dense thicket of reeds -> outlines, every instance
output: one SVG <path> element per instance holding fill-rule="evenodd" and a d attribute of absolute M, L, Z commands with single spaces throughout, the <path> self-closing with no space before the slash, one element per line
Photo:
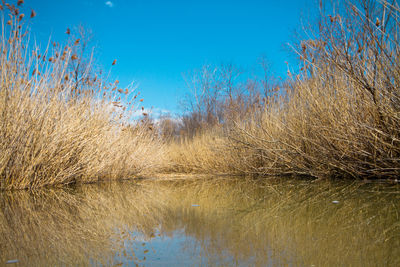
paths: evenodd
<path fill-rule="evenodd" d="M 160 158 L 161 149 L 158 140 L 145 123 L 136 123 L 127 117 L 130 113 L 121 105 L 122 99 L 130 100 L 135 97 L 126 89 L 117 89 L 118 82 L 110 83 L 96 75 L 87 63 L 83 69 L 83 63 L 76 52 L 80 44 L 80 40 L 73 40 L 72 46 L 61 46 L 55 43 L 50 45 L 44 52 L 28 43 L 29 33 L 24 18 L 17 7 L 6 4 L 1 6 L 3 23 L 0 48 L 0 189 L 29 188 L 55 184 L 66 184 L 80 182 L 91 182 L 99 179 L 126 178 L 148 171 L 155 166 Z M 31 18 L 36 15 L 32 10 Z"/>
<path fill-rule="evenodd" d="M 268 174 L 302 174 L 317 177 L 386 178 L 397 178 L 400 173 L 400 87 L 399 9 L 396 2 L 391 3 L 384 1 L 360 1 L 354 4 L 347 1 L 330 14 L 321 7 L 322 14 L 317 32 L 309 35 L 312 39 L 301 42 L 299 49 L 300 58 L 304 63 L 302 73 L 296 77 L 292 77 L 285 91 L 285 99 L 280 101 L 275 100 L 266 106 L 263 115 L 248 122 L 241 123 L 233 132 L 239 143 L 257 155 L 258 164 L 251 164 L 255 173 Z"/>
<path fill-rule="evenodd" d="M 204 134 L 185 134 L 190 137 L 190 145 L 183 141 L 180 149 L 196 146 L 189 157 L 182 152 L 179 158 L 182 162 L 187 159 L 186 171 L 191 172 L 209 168 L 210 164 L 203 164 L 203 162 L 226 162 L 224 172 L 265 175 L 304 175 L 319 178 L 397 178 L 400 173 L 400 49 L 399 41 L 400 11 L 397 1 L 362 1 L 345 1 L 335 5 L 320 6 L 320 17 L 316 27 L 308 29 L 306 33 L 307 39 L 300 42 L 296 48 L 302 66 L 298 74 L 290 74 L 289 79 L 277 87 L 263 87 L 265 92 L 258 95 L 253 94 L 256 81 L 239 84 L 232 83 L 232 75 L 226 75 L 226 70 L 218 77 L 225 82 L 216 82 L 214 77 L 202 76 L 203 80 L 197 79 L 200 88 L 190 104 L 190 125 L 197 125 L 200 133 L 209 131 L 220 133 L 214 137 L 218 144 L 208 141 L 204 143 Z M 182 129 L 188 124 L 184 119 Z M 216 153 L 203 153 L 210 150 Z M 220 144 L 226 144 L 222 149 Z M 258 82 L 262 86 L 267 84 Z"/>
<path fill-rule="evenodd" d="M 295 48 L 302 68 L 296 73 L 292 71 L 286 81 L 272 82 L 268 75 L 267 65 L 262 61 L 263 75 L 261 79 L 242 75 L 241 71 L 230 64 L 215 68 L 205 67 L 193 76 L 193 96 L 186 101 L 187 112 L 179 120 L 163 118 L 159 124 L 151 123 L 149 117 L 137 123 L 131 116 L 135 98 L 130 90 L 119 88 L 117 81 L 111 83 L 92 67 L 90 55 L 83 53 L 82 39 L 73 39 L 65 46 L 52 43 L 43 51 L 29 44 L 29 33 L 24 16 L 17 7 L 7 4 L 1 5 L 3 23 L 0 48 L 0 189 L 27 188 L 58 184 L 95 181 L 99 179 L 122 178 L 154 172 L 183 172 L 258 175 L 301 175 L 319 178 L 397 178 L 400 173 L 400 68 L 399 21 L 400 9 L 397 2 L 357 0 L 332 5 L 321 2 L 319 20 L 305 32 Z"/>

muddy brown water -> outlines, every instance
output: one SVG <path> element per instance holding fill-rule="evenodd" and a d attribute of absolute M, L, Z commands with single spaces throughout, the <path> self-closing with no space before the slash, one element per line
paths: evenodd
<path fill-rule="evenodd" d="M 11 266 L 210 266 L 400 266 L 400 185 L 354 182 L 287 180 L 274 179 L 264 182 L 232 178 L 196 178 L 186 179 L 128 181 L 85 185 L 61 189 L 46 189 L 32 192 L 24 191 L 0 193 L 0 265 Z"/>

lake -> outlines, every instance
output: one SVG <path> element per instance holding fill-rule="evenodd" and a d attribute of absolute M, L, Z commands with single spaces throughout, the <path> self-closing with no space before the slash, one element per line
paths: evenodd
<path fill-rule="evenodd" d="M 90 265 L 99 266 L 400 266 L 400 188 L 399 184 L 282 179 L 271 179 L 262 181 L 240 178 L 206 177 L 198 178 L 191 176 L 186 179 L 178 178 L 139 180 L 81 185 L 65 188 L 44 189 L 39 191 L 0 192 L 0 265 L 13 266 L 86 266 Z"/>

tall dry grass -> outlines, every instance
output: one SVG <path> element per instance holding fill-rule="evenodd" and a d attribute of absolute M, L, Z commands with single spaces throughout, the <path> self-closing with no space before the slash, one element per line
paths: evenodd
<path fill-rule="evenodd" d="M 190 138 L 186 136 L 182 136 L 177 140 L 172 140 L 165 145 L 165 151 L 166 157 L 160 170 L 161 173 L 182 173 L 205 174 L 241 174 L 240 170 L 234 170 L 237 166 L 237 152 L 236 154 L 231 151 L 226 153 L 227 149 L 231 146 L 230 141 L 226 136 L 222 128 L 215 126 L 217 127 L 210 128 L 201 133 L 198 133 L 194 136 Z"/>
<path fill-rule="evenodd" d="M 77 81 L 71 62 L 80 60 L 74 52 L 74 47 L 55 44 L 43 51 L 29 44 L 29 31 L 26 22 L 17 7 L 8 4 L 1 7 L 3 25 L 1 38 L 0 53 L 0 189 L 32 188 L 41 186 L 95 181 L 99 179 L 117 179 L 133 177 L 150 171 L 159 162 L 161 150 L 158 139 L 146 124 L 133 122 L 129 115 L 129 108 L 123 107 L 123 102 L 135 97 L 127 90 L 117 89 L 118 82 L 110 83 L 91 72 L 90 65 L 82 70 Z M 73 45 L 79 45 L 79 39 Z M 31 20 L 35 14 L 31 13 Z"/>
<path fill-rule="evenodd" d="M 252 165 L 255 172 L 261 174 L 288 174 L 313 176 L 318 178 L 333 177 L 366 178 L 397 178 L 400 173 L 400 130 L 399 57 L 400 53 L 399 38 L 399 8 L 396 2 L 391 4 L 385 1 L 355 1 L 345 3 L 329 15 L 326 10 L 321 15 L 318 29 L 314 35 L 314 39 L 301 42 L 298 52 L 303 63 L 303 71 L 297 76 L 292 76 L 285 91 L 285 97 L 266 106 L 264 114 L 249 123 L 242 123 L 233 130 L 235 139 L 251 153 L 257 154 L 258 163 Z"/>
<path fill-rule="evenodd" d="M 333 178 L 371 179 L 382 178 L 397 179 L 400 174 L 400 69 L 399 65 L 400 47 L 399 43 L 400 11 L 397 1 L 360 1 L 343 1 L 336 5 L 325 5 L 321 2 L 319 20 L 302 35 L 308 39 L 300 41 L 295 47 L 301 64 L 300 73 L 290 73 L 289 77 L 278 89 L 266 91 L 262 108 L 249 108 L 240 116 L 228 116 L 232 111 L 227 107 L 223 112 L 227 113 L 221 127 L 226 134 L 218 143 L 226 145 L 214 150 L 214 142 L 199 143 L 202 137 L 194 137 L 188 147 L 197 146 L 187 158 L 187 166 L 192 165 L 194 157 L 209 162 L 220 162 L 227 158 L 235 158 L 228 171 L 256 175 L 282 175 L 309 176 L 319 178 Z M 184 145 L 174 150 L 184 150 L 188 145 Z M 198 168 L 206 169 L 208 167 L 197 163 Z M 212 130 L 208 134 L 208 140 L 212 140 Z M 207 132 L 208 125 L 198 132 Z M 203 154 L 208 150 L 216 151 L 216 153 Z M 252 87 L 247 85 L 246 89 L 251 92 Z M 246 94 L 248 98 L 255 98 L 250 94 Z"/>

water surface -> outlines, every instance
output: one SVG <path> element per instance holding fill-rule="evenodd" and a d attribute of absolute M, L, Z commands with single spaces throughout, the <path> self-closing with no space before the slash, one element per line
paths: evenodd
<path fill-rule="evenodd" d="M 33 192 L 21 191 L 0 193 L 0 265 L 15 266 L 95 265 L 116 266 L 343 266 L 400 266 L 400 189 L 398 185 L 322 181 L 272 180 L 263 183 L 241 179 L 203 179 L 149 180 L 85 185 L 61 189 L 49 189 Z"/>

